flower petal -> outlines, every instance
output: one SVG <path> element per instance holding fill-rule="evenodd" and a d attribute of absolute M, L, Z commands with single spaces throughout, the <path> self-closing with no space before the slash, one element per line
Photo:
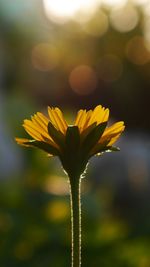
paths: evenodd
<path fill-rule="evenodd" d="M 83 131 L 85 122 L 86 122 L 87 114 L 86 110 L 80 110 L 77 115 L 77 117 L 74 124 L 76 126 L 78 126 L 80 132 L 82 132 Z"/>
<path fill-rule="evenodd" d="M 63 115 L 63 114 L 60 109 L 56 107 L 55 110 L 57 113 L 61 122 L 64 134 L 66 131 L 68 126 L 66 121 Z"/>
<path fill-rule="evenodd" d="M 52 145 L 51 145 L 48 143 L 41 141 L 32 140 L 21 138 L 15 138 L 16 142 L 20 145 L 28 147 L 36 147 L 46 152 L 51 156 L 58 156 L 59 154 L 59 150 L 55 147 Z"/>
<path fill-rule="evenodd" d="M 33 125 L 36 127 L 38 127 L 39 131 L 40 131 L 41 135 L 52 142 L 53 142 L 52 138 L 49 136 L 47 126 L 44 125 L 43 122 L 41 122 L 37 115 L 34 115 L 32 118 Z"/>
<path fill-rule="evenodd" d="M 85 110 L 79 110 L 76 117 L 74 124 L 76 126 L 78 126 L 79 123 L 81 118 L 84 111 Z"/>
<path fill-rule="evenodd" d="M 65 134 L 67 127 L 67 125 L 65 125 L 65 121 L 63 121 L 63 117 L 61 116 L 60 115 L 60 111 L 59 111 L 56 109 L 48 107 L 48 112 L 50 119 L 51 123 L 55 126 L 56 129 L 60 131 L 64 134 Z"/>
<path fill-rule="evenodd" d="M 94 110 L 92 113 L 92 114 L 88 122 L 87 126 L 88 126 L 94 123 L 95 121 L 98 125 L 99 124 L 103 122 L 108 121 L 109 113 L 109 109 L 106 109 L 104 108 L 100 105 L 98 105 Z"/>
<path fill-rule="evenodd" d="M 41 121 L 46 125 L 44 126 L 47 126 L 49 121 L 49 119 L 44 115 L 40 112 L 37 112 L 36 114 L 40 120 Z"/>
<path fill-rule="evenodd" d="M 48 125 L 48 130 L 49 134 L 57 145 L 61 148 L 65 147 L 64 146 L 65 137 L 62 133 L 61 131 L 57 130 L 51 122 L 49 122 Z"/>
<path fill-rule="evenodd" d="M 92 110 L 90 110 L 86 112 L 84 116 L 84 118 L 81 123 L 80 128 L 82 133 L 88 126 L 88 123 L 92 114 Z"/>
<path fill-rule="evenodd" d="M 106 135 L 111 133 L 115 133 L 118 132 L 123 129 L 124 131 L 125 125 L 124 127 L 124 122 L 122 121 L 115 123 L 111 126 L 107 128 L 106 129 L 105 133 L 103 134 Z"/>
<path fill-rule="evenodd" d="M 40 127 L 41 128 L 45 131 L 47 132 L 48 130 L 47 131 L 48 120 L 47 123 L 44 122 L 38 114 L 33 114 L 35 115 L 31 117 L 33 122 L 36 124 L 38 124 Z"/>
<path fill-rule="evenodd" d="M 112 146 L 117 140 L 120 136 L 123 130 L 120 132 L 120 133 L 111 138 L 110 143 L 109 141 L 108 146 Z"/>
<path fill-rule="evenodd" d="M 27 124 L 27 120 L 25 120 L 23 126 L 27 133 L 31 136 L 36 140 L 43 141 L 44 140 L 40 133 L 36 130 L 38 129 L 35 129 Z"/>
<path fill-rule="evenodd" d="M 27 143 L 31 141 L 29 139 L 21 138 L 15 138 L 15 140 L 17 143 L 18 144 L 23 146 L 30 147 L 29 143 L 27 146 L 26 142 Z"/>
<path fill-rule="evenodd" d="M 93 111 L 89 121 L 88 124 L 88 126 L 92 124 L 97 121 L 96 118 L 97 118 L 97 114 L 101 114 L 102 110 L 102 106 L 100 105 L 98 105 Z"/>
<path fill-rule="evenodd" d="M 110 146 L 115 142 L 116 142 L 120 135 L 124 130 L 125 128 L 124 123 L 125 122 L 121 121 L 119 122 L 118 122 L 107 128 L 106 129 L 104 133 L 101 138 L 100 137 L 99 143 L 103 143 L 104 141 L 109 140 L 109 141 L 108 145 Z"/>

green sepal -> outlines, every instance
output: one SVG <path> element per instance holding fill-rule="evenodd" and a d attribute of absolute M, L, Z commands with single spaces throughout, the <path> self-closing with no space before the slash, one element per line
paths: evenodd
<path fill-rule="evenodd" d="M 96 123 L 94 123 L 89 126 L 84 130 L 83 131 L 81 134 L 81 142 L 85 139 L 90 132 L 96 127 Z"/>
<path fill-rule="evenodd" d="M 51 122 L 49 122 L 48 125 L 48 132 L 50 136 L 54 141 L 54 142 L 60 146 L 60 147 L 64 147 L 64 136 L 60 131 L 55 128 Z"/>
<path fill-rule="evenodd" d="M 90 132 L 87 136 L 83 141 L 82 145 L 83 153 L 85 154 L 89 153 L 92 149 L 97 143 L 101 137 L 104 132 L 105 129 L 107 125 L 107 122 L 104 122 L 98 125 L 90 131 Z"/>
<path fill-rule="evenodd" d="M 63 152 L 63 154 L 61 158 L 61 161 L 65 171 L 68 173 L 69 177 L 74 177 L 74 176 L 78 177 L 80 173 L 80 166 L 81 164 L 80 159 L 80 155 L 79 151 L 80 147 L 80 135 L 79 130 L 77 126 L 69 126 L 67 129 L 65 141 L 65 148 Z"/>
<path fill-rule="evenodd" d="M 66 139 L 65 141 L 67 146 L 67 150 L 70 150 L 71 153 L 71 151 L 73 152 L 79 148 L 80 141 L 80 137 L 79 128 L 76 126 L 69 126 L 67 129 L 66 135 Z"/>
<path fill-rule="evenodd" d="M 59 154 L 59 150 L 50 144 L 46 143 L 42 141 L 30 140 L 32 141 L 26 142 L 23 144 L 38 148 L 48 153 L 49 154 L 56 156 L 60 155 Z"/>

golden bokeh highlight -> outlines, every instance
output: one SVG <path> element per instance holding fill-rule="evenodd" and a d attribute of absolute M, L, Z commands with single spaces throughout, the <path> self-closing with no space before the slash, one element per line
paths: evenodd
<path fill-rule="evenodd" d="M 146 47 L 144 38 L 141 36 L 135 36 L 127 43 L 126 52 L 127 58 L 133 63 L 137 65 L 143 65 L 149 62 L 150 58 L 150 53 Z"/>
<path fill-rule="evenodd" d="M 101 10 L 100 10 L 97 15 L 92 17 L 93 18 L 89 20 L 84 26 L 84 28 L 85 32 L 86 32 L 91 35 L 96 36 L 100 36 L 104 35 L 107 31 L 109 27 L 109 25 L 108 16 Z"/>
<path fill-rule="evenodd" d="M 128 32 L 132 30 L 137 26 L 139 19 L 139 15 L 137 10 L 134 6 L 130 5 L 126 5 L 125 7 L 121 8 L 116 8 L 112 9 L 110 16 L 110 21 L 113 28 L 120 32 Z"/>
<path fill-rule="evenodd" d="M 147 0 L 148 1 L 144 3 L 142 7 L 143 13 L 144 11 L 144 16 L 148 18 L 150 17 L 150 1 L 148 0 Z M 145 1 L 146 1 L 146 0 L 145 0 Z"/>
<path fill-rule="evenodd" d="M 118 6 L 116 7 L 124 6 L 127 2 L 129 0 L 101 0 L 104 5 L 111 7 L 115 7 Z"/>
<path fill-rule="evenodd" d="M 100 58 L 98 65 L 98 74 L 101 79 L 102 80 L 106 82 L 113 82 L 119 79 L 122 74 L 123 70 L 123 66 L 122 62 L 118 56 L 111 54 L 107 54 L 109 55 L 104 55 L 104 56 Z"/>
<path fill-rule="evenodd" d="M 144 33 L 145 43 L 146 48 L 150 51 L 150 16 L 146 16 L 144 19 L 143 28 Z"/>
<path fill-rule="evenodd" d="M 148 3 L 148 0 L 132 0 L 133 2 L 134 3 L 138 5 L 144 5 Z"/>
<path fill-rule="evenodd" d="M 59 62 L 59 57 L 57 49 L 55 47 L 48 43 L 41 43 L 39 44 L 38 44 L 33 48 L 31 56 L 32 63 L 35 68 L 41 71 L 50 71 L 57 67 L 57 66 Z"/>
<path fill-rule="evenodd" d="M 23 261 L 23 260 L 27 260 L 28 259 L 32 256 L 33 250 L 31 247 L 31 245 L 26 241 L 21 241 L 19 242 L 15 245 L 13 251 L 14 249 L 14 254 L 16 258 Z"/>
<path fill-rule="evenodd" d="M 43 0 L 43 2 L 45 13 L 48 19 L 49 19 L 55 23 L 59 24 L 63 24 L 69 21 L 70 20 L 74 20 L 79 22 L 79 23 L 87 21 L 95 12 L 97 8 L 99 5 L 99 0 L 57 0 L 53 1 L 49 0 Z"/>
<path fill-rule="evenodd" d="M 78 66 L 72 70 L 69 76 L 69 82 L 71 87 L 74 92 L 80 95 L 86 95 L 90 94 L 96 89 L 98 81 L 96 73 L 89 65 L 82 65 Z"/>
<path fill-rule="evenodd" d="M 48 193 L 59 196 L 60 194 L 60 196 L 65 195 L 69 195 L 69 184 L 67 182 L 66 177 L 53 175 L 54 176 L 49 176 L 46 180 L 43 186 L 43 190 Z"/>
<path fill-rule="evenodd" d="M 99 230 L 97 234 L 97 239 L 99 239 L 104 242 L 109 242 L 119 238 L 123 238 L 127 236 L 128 232 L 128 230 L 127 226 L 124 222 L 118 221 L 116 221 L 112 219 L 110 219 L 110 221 L 104 219 L 104 221 Z"/>
<path fill-rule="evenodd" d="M 70 214 L 70 208 L 68 203 L 63 200 L 53 200 L 55 201 L 50 201 L 47 205 L 45 211 L 46 218 L 51 221 L 58 222 L 62 222 L 62 221 L 66 220 L 66 219 Z"/>

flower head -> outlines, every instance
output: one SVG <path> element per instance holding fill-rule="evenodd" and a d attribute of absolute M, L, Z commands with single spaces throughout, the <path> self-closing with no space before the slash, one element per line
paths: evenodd
<path fill-rule="evenodd" d="M 75 120 L 74 125 L 68 125 L 60 109 L 58 108 L 52 108 L 48 107 L 48 117 L 39 112 L 37 112 L 33 117 L 32 115 L 31 120 L 24 120 L 23 126 L 26 131 L 33 139 L 16 138 L 17 143 L 24 146 L 40 148 L 52 156 L 57 156 L 59 157 L 66 172 L 71 176 L 72 173 L 79 173 L 81 174 L 84 170 L 87 163 L 90 158 L 95 155 L 100 155 L 106 151 L 111 151 L 118 150 L 118 148 L 112 146 L 117 140 L 123 131 L 125 127 L 122 121 L 116 123 L 109 127 L 107 127 L 107 123 L 109 118 L 109 109 L 106 109 L 99 105 L 93 110 L 79 110 Z"/>

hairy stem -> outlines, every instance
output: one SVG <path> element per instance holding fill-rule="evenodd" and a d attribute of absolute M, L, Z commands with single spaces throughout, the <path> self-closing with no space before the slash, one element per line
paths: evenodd
<path fill-rule="evenodd" d="M 81 191 L 80 193 L 81 183 L 81 179 L 79 178 L 74 177 L 74 179 L 70 179 L 70 191 L 71 209 L 71 215 L 72 233 L 72 267 L 81 267 L 81 202 L 80 197 Z"/>

